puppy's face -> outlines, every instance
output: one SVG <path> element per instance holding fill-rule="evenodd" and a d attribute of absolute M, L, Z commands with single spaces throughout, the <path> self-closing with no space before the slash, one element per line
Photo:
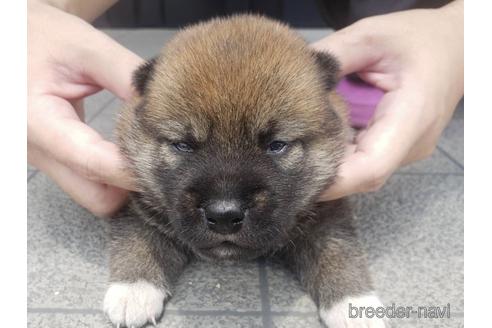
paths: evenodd
<path fill-rule="evenodd" d="M 123 116 L 119 129 L 120 143 L 137 176 L 143 202 L 159 215 L 151 219 L 158 224 L 168 225 L 179 239 L 204 258 L 250 258 L 271 251 L 287 243 L 300 215 L 305 216 L 317 194 L 334 178 L 342 154 L 344 130 L 342 120 L 329 100 L 329 93 L 336 70 L 335 61 L 329 57 L 321 57 L 307 49 L 304 43 L 283 26 L 268 21 L 266 30 L 281 26 L 282 35 L 276 35 L 279 49 L 271 48 L 261 36 L 247 37 L 247 31 L 239 31 L 235 37 L 217 35 L 223 22 L 217 21 L 213 41 L 206 31 L 207 25 L 188 29 L 170 43 L 161 55 L 140 68 L 135 74 L 135 84 L 141 95 Z"/>

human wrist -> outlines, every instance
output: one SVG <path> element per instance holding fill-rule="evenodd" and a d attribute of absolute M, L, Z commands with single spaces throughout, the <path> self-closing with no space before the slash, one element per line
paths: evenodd
<path fill-rule="evenodd" d="M 438 9 L 439 10 L 447 13 L 447 14 L 456 16 L 456 18 L 460 18 L 463 19 L 464 7 L 464 1 L 462 0 L 454 0 L 448 4 Z"/>
<path fill-rule="evenodd" d="M 51 6 L 68 13 L 79 17 L 89 22 L 91 22 L 103 13 L 118 1 L 118 0 L 52 0 L 28 0 L 28 3 L 39 3 Z"/>
<path fill-rule="evenodd" d="M 454 107 L 464 94 L 464 0 L 456 0 L 439 9 L 444 16 L 443 18 L 448 22 L 450 33 L 452 33 L 450 52 L 453 56 L 454 60 L 453 65 L 452 72 L 455 72 L 454 82 L 450 91 Z"/>

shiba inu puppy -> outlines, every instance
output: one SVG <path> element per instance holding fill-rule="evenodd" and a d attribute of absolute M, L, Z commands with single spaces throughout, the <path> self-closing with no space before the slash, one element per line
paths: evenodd
<path fill-rule="evenodd" d="M 190 261 L 250 260 L 262 256 L 278 257 L 295 272 L 302 284 L 318 305 L 321 320 L 330 327 L 385 327 L 384 320 L 376 318 L 349 318 L 349 306 L 381 306 L 372 288 L 364 256 L 354 231 L 350 209 L 345 200 L 317 203 L 318 194 L 334 181 L 343 155 L 348 130 L 344 106 L 333 90 L 337 80 L 338 64 L 329 54 L 315 52 L 293 31 L 281 23 L 257 16 L 243 15 L 224 19 L 216 19 L 184 29 L 169 42 L 158 56 L 141 66 L 134 74 L 134 85 L 139 94 L 122 112 L 117 131 L 119 145 L 137 179 L 139 191 L 131 194 L 129 206 L 111 222 L 111 284 L 104 299 L 104 310 L 116 326 L 138 327 L 158 320 L 180 274 Z"/>

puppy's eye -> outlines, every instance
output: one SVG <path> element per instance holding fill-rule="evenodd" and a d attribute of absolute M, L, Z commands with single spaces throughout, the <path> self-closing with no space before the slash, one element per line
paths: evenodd
<path fill-rule="evenodd" d="M 181 152 L 189 152 L 187 153 L 193 152 L 193 148 L 188 144 L 184 142 L 177 142 L 172 144 L 175 149 Z"/>
<path fill-rule="evenodd" d="M 287 143 L 282 141 L 273 141 L 268 145 L 267 152 L 271 154 L 279 154 L 283 152 L 287 149 Z"/>

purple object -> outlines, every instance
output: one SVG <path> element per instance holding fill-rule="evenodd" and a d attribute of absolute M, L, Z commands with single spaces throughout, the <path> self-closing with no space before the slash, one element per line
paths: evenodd
<path fill-rule="evenodd" d="M 339 83 L 337 87 L 337 91 L 344 99 L 347 103 L 349 110 L 351 123 L 353 127 L 360 128 L 365 128 L 372 117 L 379 102 L 384 94 L 383 91 L 362 81 L 355 81 L 351 79 L 343 78 Z"/>

